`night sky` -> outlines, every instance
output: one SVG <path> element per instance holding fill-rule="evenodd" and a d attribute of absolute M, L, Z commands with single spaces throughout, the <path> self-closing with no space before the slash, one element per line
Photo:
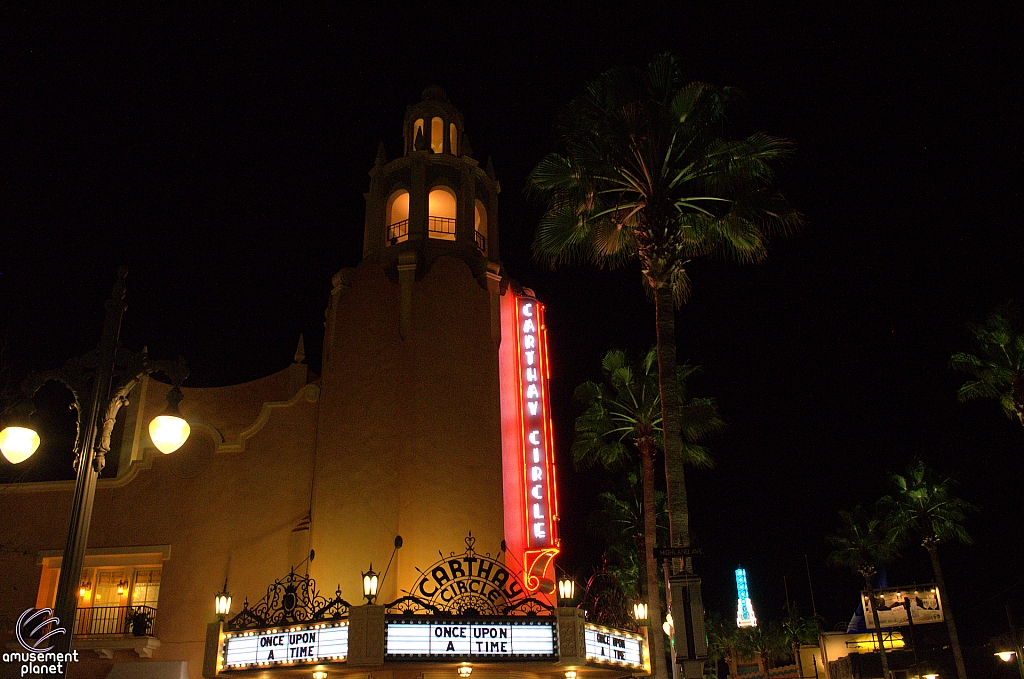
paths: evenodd
<path fill-rule="evenodd" d="M 947 369 L 951 353 L 971 348 L 966 326 L 1009 298 L 1024 304 L 1024 235 L 1021 186 L 1024 14 L 1019 3 L 974 3 L 956 7 L 902 3 L 837 7 L 675 2 L 657 6 L 615 2 L 508 12 L 487 4 L 367 5 L 362 14 L 261 3 L 234 11 L 179 3 L 81 7 L 6 5 L 0 11 L 0 335 L 8 384 L 93 348 L 101 330 L 102 306 L 121 263 L 130 267 L 122 343 L 160 357 L 185 356 L 193 370 L 187 386 L 223 385 L 253 379 L 286 367 L 303 332 L 311 368 L 317 371 L 331 274 L 360 260 L 367 175 L 382 139 L 391 159 L 400 153 L 403 113 L 427 85 L 440 84 L 463 113 L 477 160 L 492 159 L 500 183 L 501 258 L 508 272 L 548 304 L 566 568 L 586 577 L 598 556 L 584 529 L 594 494 L 567 459 L 576 409 L 570 394 L 581 381 L 599 378 L 599 359 L 610 347 L 642 351 L 654 342 L 653 310 L 643 295 L 637 267 L 609 273 L 575 267 L 550 273 L 530 261 L 530 246 L 540 209 L 523 197 L 526 174 L 554 144 L 554 118 L 587 80 L 614 66 L 643 64 L 662 49 L 676 53 L 691 79 L 741 88 L 746 98 L 729 120 L 734 137 L 760 130 L 795 139 L 797 153 L 777 184 L 808 222 L 801 234 L 773 243 L 768 262 L 754 267 L 703 261 L 690 267 L 695 292 L 676 320 L 680 359 L 703 365 L 693 391 L 716 398 L 729 429 L 708 442 L 719 465 L 688 476 L 695 538 L 708 555 L 697 562 L 708 608 L 728 618 L 735 613 L 734 567 L 746 566 L 759 618 L 780 619 L 787 591 L 805 613 L 811 610 L 805 556 L 827 630 L 848 619 L 856 605 L 858 579 L 824 564 L 826 536 L 838 526 L 837 511 L 887 493 L 887 475 L 918 457 L 960 482 L 959 493 L 982 510 L 968 521 L 974 547 L 947 546 L 942 553 L 962 636 L 974 645 L 1003 630 L 1007 599 L 1024 621 L 1021 488 L 1024 477 L 1024 428 L 1006 419 L 994 401 L 956 403 L 961 376 Z M 930 580 L 926 552 L 913 548 L 887 571 L 891 585 Z M 35 460 L 37 476 L 53 462 Z"/>

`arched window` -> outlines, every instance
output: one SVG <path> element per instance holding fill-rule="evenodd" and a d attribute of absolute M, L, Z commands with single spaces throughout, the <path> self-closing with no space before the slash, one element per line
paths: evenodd
<path fill-rule="evenodd" d="M 444 142 L 443 138 L 444 130 L 443 120 L 439 117 L 434 117 L 431 121 L 431 133 L 430 144 L 431 148 L 434 153 L 442 153 L 444 148 Z"/>
<path fill-rule="evenodd" d="M 474 234 L 476 247 L 483 253 L 486 254 L 487 231 L 487 212 L 481 200 L 477 199 L 474 206 L 475 220 L 475 227 Z"/>
<path fill-rule="evenodd" d="M 450 135 L 449 133 L 451 154 L 458 156 L 458 136 L 457 129 L 454 123 L 451 123 L 450 126 Z"/>
<path fill-rule="evenodd" d="M 424 119 L 420 118 L 415 121 L 413 130 L 412 143 L 412 150 L 420 150 L 425 131 L 424 124 Z"/>
<path fill-rule="evenodd" d="M 455 194 L 450 188 L 439 186 L 431 190 L 428 197 L 428 234 L 430 238 L 455 241 L 455 233 L 457 202 Z"/>
<path fill-rule="evenodd" d="M 386 213 L 387 235 L 387 244 L 391 245 L 408 240 L 409 224 L 409 193 L 403 189 L 394 192 L 388 200 Z"/>

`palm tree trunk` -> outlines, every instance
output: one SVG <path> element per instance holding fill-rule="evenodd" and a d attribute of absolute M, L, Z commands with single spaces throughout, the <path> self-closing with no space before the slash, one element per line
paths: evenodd
<path fill-rule="evenodd" d="M 883 679 L 891 679 L 888 661 L 884 646 L 884 637 L 875 603 L 875 594 L 873 584 L 869 575 L 865 574 L 863 576 L 865 580 L 869 598 L 878 643 L 883 675 Z"/>
<path fill-rule="evenodd" d="M 636 441 L 641 452 L 644 532 L 644 550 L 648 611 L 650 630 L 649 638 L 651 646 L 652 675 L 658 679 L 668 679 L 662 622 L 662 613 L 658 579 L 658 569 L 654 554 L 657 532 L 654 475 L 654 450 L 653 441 L 649 438 Z"/>
<path fill-rule="evenodd" d="M 943 615 L 945 619 L 949 635 L 958 677 L 958 679 L 966 679 L 966 672 L 958 636 L 941 567 L 937 553 L 937 544 L 927 541 L 924 546 L 928 552 L 931 561 L 936 582 L 941 598 Z"/>
<path fill-rule="evenodd" d="M 677 363 L 675 337 L 675 304 L 670 286 L 662 284 L 655 287 L 657 343 L 659 370 L 659 380 L 664 438 L 665 468 L 667 487 L 666 497 L 669 513 L 669 525 L 670 543 L 674 546 L 690 547 L 689 519 L 680 423 L 680 396 L 677 375 Z"/>

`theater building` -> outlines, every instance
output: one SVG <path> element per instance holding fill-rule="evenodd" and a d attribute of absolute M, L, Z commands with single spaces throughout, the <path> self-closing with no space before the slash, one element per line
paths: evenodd
<path fill-rule="evenodd" d="M 530 291 L 503 277 L 499 257 L 498 183 L 490 166 L 482 169 L 472 157 L 461 116 L 439 88 L 428 88 L 404 116 L 404 153 L 389 162 L 382 148 L 369 175 L 362 262 L 335 275 L 326 311 L 321 375 L 308 373 L 301 342 L 291 367 L 253 382 L 219 388 L 185 389 L 181 408 L 192 429 L 184 448 L 164 456 L 152 446 L 144 425 L 164 408 L 167 384 L 144 379 L 123 410 L 116 476 L 99 481 L 74 630 L 79 659 L 70 677 L 372 677 L 382 679 L 481 677 L 548 677 L 597 679 L 648 674 L 647 642 L 636 631 L 602 629 L 586 622 L 584 611 L 556 598 L 554 563 L 559 552 L 557 485 L 547 387 L 553 368 L 547 355 L 543 304 Z M 0 605 L 7 651 L 19 649 L 14 630 L 24 610 L 53 606 L 74 485 L 65 481 L 11 485 L 0 496 L 4 520 L 0 566 L 6 586 Z M 216 616 L 213 596 L 224 590 L 233 594 L 230 612 Z M 376 593 L 363 596 L 366 573 L 376 577 Z"/>

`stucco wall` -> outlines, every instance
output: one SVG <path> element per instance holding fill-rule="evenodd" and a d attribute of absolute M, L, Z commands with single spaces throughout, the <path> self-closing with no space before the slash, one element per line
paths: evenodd
<path fill-rule="evenodd" d="M 413 288 L 411 333 L 403 341 L 399 331 L 399 285 L 388 280 L 380 266 L 364 262 L 339 302 L 329 365 L 325 366 L 316 471 L 312 537 L 317 556 L 312 573 L 320 580 L 336 570 L 344 593 L 359 593 L 359 575 L 372 561 L 378 572 L 386 566 L 396 534 L 405 541 L 380 592 L 381 601 L 389 601 L 411 586 L 420 573 L 439 558 L 438 550 L 461 552 L 469 530 L 477 538 L 476 551 L 498 553 L 503 532 L 497 348 L 491 337 L 489 297 L 461 260 L 442 256 Z"/>

